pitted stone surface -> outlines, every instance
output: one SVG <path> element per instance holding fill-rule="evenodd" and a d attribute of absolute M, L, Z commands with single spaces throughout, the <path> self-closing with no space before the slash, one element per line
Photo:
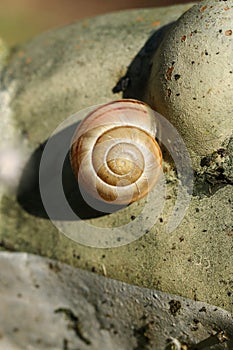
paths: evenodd
<path fill-rule="evenodd" d="M 6 350 L 35 349 L 39 350 L 64 349 L 96 350 L 147 349 L 167 350 L 178 349 L 232 349 L 233 343 L 233 324 L 231 315 L 225 311 L 205 303 L 198 302 L 153 290 L 137 287 L 103 277 L 59 263 L 55 261 L 23 253 L 11 253 L 1 252 L 0 257 L 0 309 L 0 348 Z"/>
<path fill-rule="evenodd" d="M 165 228 L 176 198 L 176 181 L 172 167 L 167 169 L 167 182 L 166 204 L 163 212 L 151 230 L 144 232 L 144 236 L 131 244 L 112 249 L 97 249 L 83 246 L 72 241 L 57 230 L 45 215 L 38 190 L 38 169 L 44 143 L 56 127 L 71 114 L 85 107 L 117 98 L 121 95 L 113 95 L 112 89 L 154 30 L 161 26 L 175 20 L 192 5 L 178 6 L 145 10 L 137 10 L 108 15 L 86 20 L 43 34 L 20 48 L 14 54 L 2 73 L 0 92 L 0 108 L 1 120 L 7 127 L 0 142 L 14 149 L 22 150 L 23 155 L 22 168 L 25 164 L 25 159 L 32 158 L 24 170 L 21 198 L 17 197 L 19 188 L 8 191 L 1 189 L 0 210 L 0 243 L 1 249 L 34 253 L 49 257 L 126 282 L 184 296 L 196 300 L 208 302 L 233 312 L 232 274 L 233 258 L 232 224 L 233 210 L 232 202 L 233 194 L 232 186 L 228 183 L 224 183 L 213 191 L 208 182 L 206 191 L 198 187 L 182 222 L 172 234 L 168 235 Z M 140 212 L 145 202 L 141 201 L 112 214 L 99 217 L 84 215 L 83 220 L 89 224 L 104 227 L 119 226 L 132 221 Z M 149 204 L 148 218 L 154 213 L 153 201 Z M 143 230 L 143 222 L 138 229 Z M 82 204 L 77 204 L 82 210 Z M 122 226 L 122 236 L 125 230 Z M 59 207 L 61 203 L 54 203 Z"/>

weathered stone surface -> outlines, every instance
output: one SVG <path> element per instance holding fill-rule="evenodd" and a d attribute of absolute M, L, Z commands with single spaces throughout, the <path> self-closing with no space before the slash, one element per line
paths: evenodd
<path fill-rule="evenodd" d="M 158 24 L 163 25 L 175 20 L 192 5 L 185 5 L 165 8 L 124 12 L 87 20 L 43 34 L 16 51 L 1 78 L 1 101 L 0 105 L 1 121 L 7 125 L 3 143 L 15 148 L 15 137 L 24 151 L 21 152 L 32 157 L 22 175 L 20 199 L 15 191 L 1 195 L 0 241 L 2 249 L 31 252 L 46 256 L 123 281 L 168 292 L 211 303 L 233 311 L 232 289 L 233 281 L 232 268 L 233 264 L 232 245 L 232 221 L 233 211 L 232 204 L 233 190 L 230 183 L 221 183 L 220 188 L 211 186 L 205 181 L 196 186 L 195 193 L 183 221 L 171 235 L 166 232 L 166 225 L 170 217 L 177 191 L 177 180 L 172 166 L 166 168 L 167 191 L 165 207 L 159 218 L 150 230 L 145 229 L 147 218 L 139 222 L 138 228 L 132 227 L 130 233 L 133 237 L 136 231 L 145 235 L 133 243 L 115 248 L 99 249 L 83 246 L 72 241 L 59 232 L 47 218 L 42 206 L 38 190 L 38 170 L 43 144 L 57 126 L 71 114 L 85 107 L 115 99 L 112 89 Z M 128 222 L 134 222 L 146 202 L 142 201 L 109 215 L 97 217 L 93 211 L 85 212 L 86 208 L 80 198 L 74 196 L 85 223 L 103 228 L 118 226 L 123 240 L 125 232 L 123 225 Z M 146 209 L 148 218 L 153 217 L 155 209 L 154 196 Z M 90 226 L 86 226 L 86 233 L 88 236 Z M 56 150 L 54 150 L 54 159 L 56 164 Z M 60 202 L 54 204 L 59 210 Z"/>
<path fill-rule="evenodd" d="M 153 63 L 146 93 L 145 100 L 173 123 L 181 133 L 192 156 L 201 157 L 208 155 L 222 147 L 224 142 L 232 136 L 233 130 L 233 120 L 232 116 L 233 104 L 233 73 L 232 69 L 233 53 L 233 1 L 204 0 L 195 5 L 168 29 L 159 47 L 154 54 Z"/>
<path fill-rule="evenodd" d="M 0 348 L 6 350 L 37 349 L 74 349 L 113 350 L 130 349 L 134 350 L 151 349 L 161 350 L 184 349 L 188 350 L 195 349 L 233 349 L 233 327 L 232 316 L 222 309 L 200 302 L 195 302 L 191 300 L 149 289 L 141 288 L 106 278 L 47 259 L 23 253 L 11 253 L 1 252 L 0 257 L 0 310 Z"/>

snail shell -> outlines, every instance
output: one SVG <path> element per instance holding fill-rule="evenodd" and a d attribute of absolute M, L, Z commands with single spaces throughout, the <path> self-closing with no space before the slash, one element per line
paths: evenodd
<path fill-rule="evenodd" d="M 76 178 L 81 186 L 95 198 L 113 204 L 128 204 L 142 198 L 151 190 L 158 180 L 161 169 L 162 159 L 161 149 L 155 139 L 156 133 L 156 122 L 154 112 L 144 103 L 134 100 L 126 100 L 114 101 L 98 107 L 93 111 L 80 123 L 75 132 L 72 141 L 70 153 L 70 159 L 72 168 Z"/>

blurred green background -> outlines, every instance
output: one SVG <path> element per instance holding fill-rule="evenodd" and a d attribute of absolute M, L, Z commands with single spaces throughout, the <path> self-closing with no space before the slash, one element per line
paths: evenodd
<path fill-rule="evenodd" d="M 0 35 L 10 46 L 27 40 L 41 32 L 57 26 L 61 26 L 82 18 L 96 15 L 118 10 L 134 8 L 150 7 L 171 5 L 172 4 L 189 2 L 189 0 L 136 0 L 46 0 L 0 0 Z"/>

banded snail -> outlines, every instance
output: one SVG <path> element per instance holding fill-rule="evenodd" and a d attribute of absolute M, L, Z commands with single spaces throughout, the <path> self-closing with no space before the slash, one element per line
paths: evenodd
<path fill-rule="evenodd" d="M 76 178 L 83 188 L 95 198 L 113 204 L 128 204 L 144 197 L 153 187 L 157 182 L 162 166 L 162 154 L 159 146 L 155 139 L 157 130 L 154 112 L 145 104 L 135 100 L 126 99 L 124 100 L 114 101 L 100 106 L 89 114 L 79 125 L 76 130 L 73 137 L 70 152 L 70 159 L 72 168 Z"/>

